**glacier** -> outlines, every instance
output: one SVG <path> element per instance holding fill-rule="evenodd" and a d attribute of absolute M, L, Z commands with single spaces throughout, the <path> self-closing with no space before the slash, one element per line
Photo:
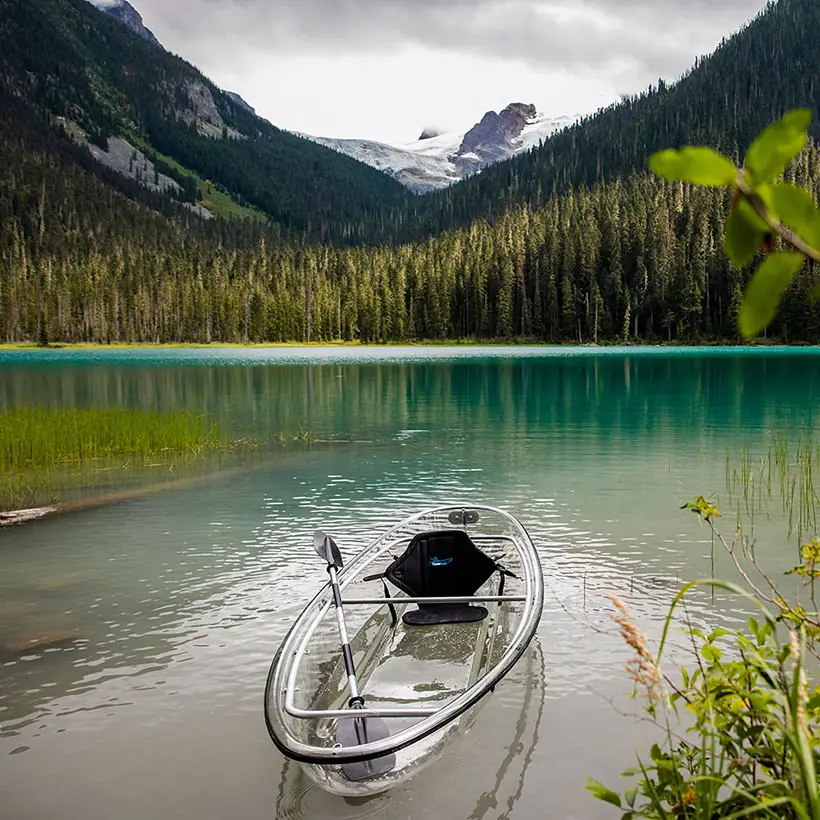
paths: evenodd
<path fill-rule="evenodd" d="M 499 114 L 488 112 L 480 122 L 466 133 L 448 132 L 429 136 L 407 143 L 390 144 L 363 139 L 341 139 L 298 134 L 303 137 L 356 159 L 392 176 L 413 192 L 420 194 L 445 188 L 480 171 L 494 163 L 529 150 L 554 133 L 577 122 L 578 116 L 551 117 L 536 111 L 535 106 L 513 103 Z"/>

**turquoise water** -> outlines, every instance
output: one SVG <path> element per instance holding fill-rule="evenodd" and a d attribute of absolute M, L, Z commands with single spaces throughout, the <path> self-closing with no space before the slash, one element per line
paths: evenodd
<path fill-rule="evenodd" d="M 266 449 L 241 464 L 225 463 L 194 485 L 165 485 L 163 492 L 0 532 L 0 788 L 4 818 L 221 817 L 593 818 L 617 816 L 583 792 L 586 774 L 612 784 L 652 735 L 647 727 L 616 712 L 609 700 L 634 713 L 623 665 L 629 656 L 611 630 L 609 592 L 627 602 L 653 637 L 680 582 L 717 572 L 733 579 L 726 559 L 713 551 L 709 532 L 679 506 L 700 493 L 717 499 L 727 512 L 723 528 L 731 535 L 738 499 L 726 489 L 727 466 L 743 448 L 762 454 L 775 436 L 805 436 L 820 408 L 820 356 L 814 350 L 491 348 L 322 348 L 0 352 L 0 406 L 35 404 L 185 409 L 204 414 L 240 437 L 308 433 L 314 443 Z M 548 588 L 537 649 L 483 708 L 472 730 L 432 768 L 400 791 L 354 806 L 316 791 L 272 748 L 262 720 L 262 693 L 270 659 L 300 607 L 325 579 L 310 546 L 314 527 L 332 532 L 348 556 L 408 513 L 453 499 L 503 506 L 525 523 L 541 553 Z M 759 554 L 766 565 L 785 570 L 793 561 L 796 544 L 777 505 L 754 521 Z M 733 621 L 743 614 L 733 601 L 694 598 L 690 614 L 706 623 Z"/>

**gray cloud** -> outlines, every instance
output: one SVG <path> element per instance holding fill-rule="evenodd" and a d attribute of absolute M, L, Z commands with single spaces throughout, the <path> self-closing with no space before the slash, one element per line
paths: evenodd
<path fill-rule="evenodd" d="M 403 46 L 419 46 L 491 59 L 519 60 L 531 66 L 596 71 L 607 69 L 663 75 L 676 72 L 765 5 L 763 0 L 276 0 L 174 0 L 140 0 L 147 23 L 162 31 L 171 29 L 178 38 L 212 43 L 229 39 L 253 50 L 298 53 L 388 52 Z M 221 60 L 230 60 L 230 51 Z"/>
<path fill-rule="evenodd" d="M 423 123 L 435 120 L 451 129 L 467 129 L 489 108 L 497 109 L 516 99 L 534 103 L 547 115 L 585 114 L 616 99 L 618 92 L 636 93 L 661 77 L 672 80 L 765 6 L 766 0 L 131 0 L 164 45 L 197 65 L 218 84 L 241 93 L 261 114 L 282 127 L 307 133 L 407 142 L 417 137 Z"/>

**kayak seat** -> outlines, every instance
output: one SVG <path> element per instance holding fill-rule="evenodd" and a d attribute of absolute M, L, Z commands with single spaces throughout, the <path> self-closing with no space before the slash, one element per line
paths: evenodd
<path fill-rule="evenodd" d="M 483 606 L 468 604 L 421 604 L 418 609 L 405 612 L 401 620 L 408 626 L 425 626 L 456 623 L 472 623 L 481 621 L 488 616 L 488 610 Z"/>
<path fill-rule="evenodd" d="M 416 534 L 413 538 L 404 553 L 393 561 L 384 573 L 384 578 L 411 597 L 462 597 L 474 595 L 496 571 L 503 572 L 502 568 L 474 544 L 466 532 L 459 530 L 444 530 Z M 453 623 L 471 623 L 483 620 L 488 614 L 486 607 L 463 603 L 420 604 L 418 609 L 405 612 L 402 619 L 406 626 L 428 626 Z"/>

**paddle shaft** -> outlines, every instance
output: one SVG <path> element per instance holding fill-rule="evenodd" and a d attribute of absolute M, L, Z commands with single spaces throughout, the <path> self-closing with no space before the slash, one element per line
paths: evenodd
<path fill-rule="evenodd" d="M 348 685 L 351 697 L 349 703 L 351 705 L 363 705 L 363 700 L 359 694 L 352 651 L 350 645 L 344 616 L 342 600 L 335 566 L 328 564 L 328 572 L 330 576 L 334 600 L 336 618 L 342 645 L 342 649 L 348 680 Z"/>

